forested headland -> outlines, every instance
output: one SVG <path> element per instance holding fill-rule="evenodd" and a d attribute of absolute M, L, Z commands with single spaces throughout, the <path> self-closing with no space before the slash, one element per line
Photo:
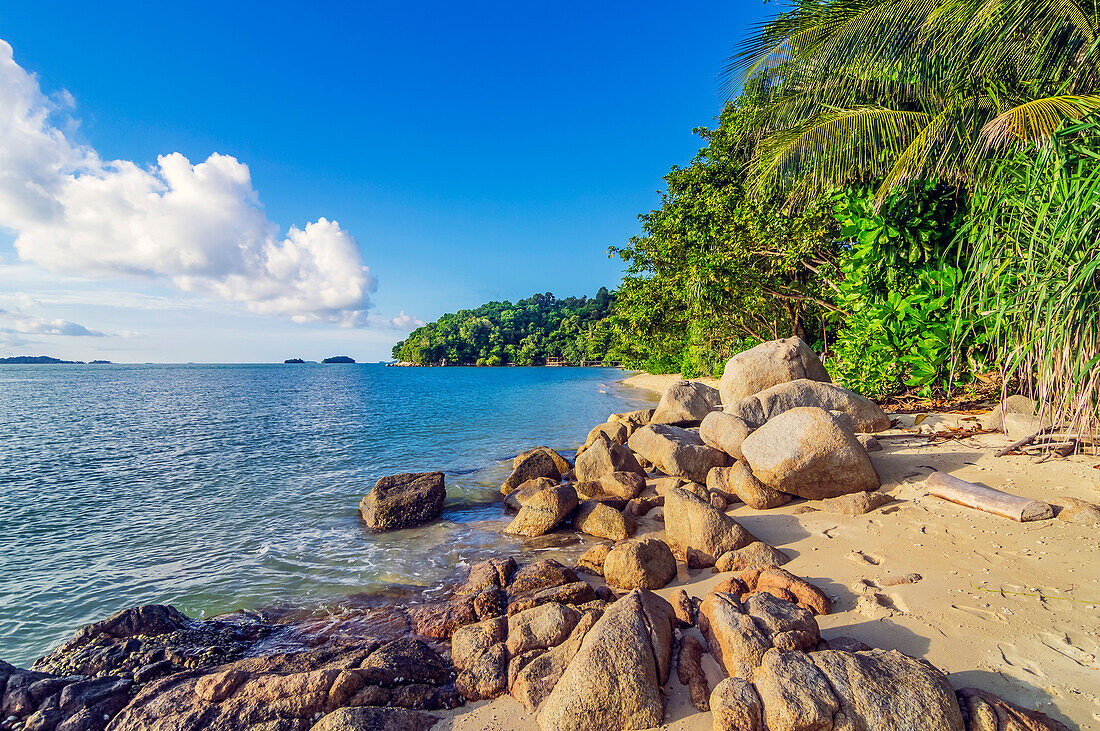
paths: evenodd
<path fill-rule="evenodd" d="M 933 0 L 921 4 L 887 0 L 799 0 L 737 44 L 725 75 L 734 95 L 711 128 L 697 130 L 703 145 L 689 165 L 671 167 L 659 207 L 641 215 L 641 233 L 627 242 L 608 242 L 624 264 L 624 280 L 594 308 L 584 299 L 491 303 L 418 329 L 393 354 L 406 360 L 535 364 L 548 357 L 614 359 L 629 367 L 694 376 L 718 373 L 728 356 L 764 340 L 798 334 L 822 354 L 835 380 L 876 398 L 901 393 L 937 396 L 956 394 L 977 382 L 1011 383 L 1014 390 L 1045 399 L 1066 423 L 1096 428 L 1100 386 L 1100 229 L 1100 8 L 1095 0 L 1023 3 L 1006 0 Z"/>

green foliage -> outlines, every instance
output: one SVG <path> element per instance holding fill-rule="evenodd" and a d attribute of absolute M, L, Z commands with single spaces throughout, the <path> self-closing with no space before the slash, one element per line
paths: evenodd
<path fill-rule="evenodd" d="M 612 334 L 608 319 L 615 297 L 602 287 L 595 297 L 557 299 L 551 294 L 537 294 L 514 305 L 508 302 L 491 302 L 474 309 L 445 315 L 438 320 L 416 329 L 407 338 L 393 347 L 392 354 L 395 359 L 421 364 L 434 364 L 496 366 L 511 364 L 528 366 L 544 364 L 549 358 L 561 358 L 570 365 L 577 365 L 586 360 L 605 360 L 612 341 Z"/>
<path fill-rule="evenodd" d="M 1046 402 L 1054 417 L 1067 423 L 1069 430 L 1095 434 L 1100 428 L 1100 191 L 1100 120 L 1065 127 L 1051 144 L 1008 157 L 991 170 L 985 182 L 975 190 L 972 215 L 963 233 L 973 247 L 965 288 L 964 311 L 972 320 L 972 332 L 987 336 L 1000 362 L 1004 382 L 1017 381 L 1027 393 Z"/>
<path fill-rule="evenodd" d="M 640 216 L 644 231 L 625 246 L 611 249 L 626 262 L 626 273 L 618 291 L 612 326 L 624 364 L 652 371 L 709 374 L 719 370 L 727 358 L 745 347 L 746 339 L 755 342 L 797 334 L 810 339 L 820 334 L 822 313 L 832 307 L 822 294 L 830 284 L 817 275 L 821 267 L 830 265 L 835 253 L 836 221 L 826 203 L 794 211 L 784 211 L 779 200 L 761 201 L 748 198 L 744 186 L 744 169 L 752 150 L 744 140 L 743 116 L 738 106 L 730 105 L 722 112 L 717 129 L 696 130 L 706 143 L 687 167 L 673 167 L 667 176 L 660 207 Z"/>

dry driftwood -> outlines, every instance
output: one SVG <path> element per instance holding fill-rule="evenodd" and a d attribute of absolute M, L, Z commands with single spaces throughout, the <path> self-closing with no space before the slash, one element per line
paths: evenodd
<path fill-rule="evenodd" d="M 1053 508 L 1048 504 L 1013 495 L 965 481 L 942 472 L 935 472 L 927 478 L 926 485 L 931 495 L 972 508 L 1022 522 L 1053 518 Z"/>

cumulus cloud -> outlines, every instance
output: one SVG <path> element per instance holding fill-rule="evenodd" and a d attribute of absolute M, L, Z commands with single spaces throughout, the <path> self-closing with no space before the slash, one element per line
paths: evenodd
<path fill-rule="evenodd" d="M 389 321 L 393 328 L 400 330 L 412 330 L 425 324 L 426 323 L 422 320 L 406 314 L 404 310 L 401 310 L 400 314 Z"/>
<path fill-rule="evenodd" d="M 362 260 L 357 241 L 336 222 L 321 218 L 300 228 L 293 225 L 284 237 L 265 214 L 246 165 L 228 155 L 215 154 L 196 164 L 177 152 L 158 157 L 156 165 L 146 168 L 126 160 L 102 161 L 92 148 L 72 141 L 54 119 L 74 103 L 68 92 L 45 96 L 36 79 L 14 61 L 11 46 L 0 39 L 0 226 L 14 231 L 17 256 L 49 270 L 89 277 L 135 276 L 169 281 L 180 289 L 239 303 L 259 314 L 286 316 L 300 322 L 325 321 L 351 326 L 364 325 L 377 283 Z"/>
<path fill-rule="evenodd" d="M 80 324 L 62 319 L 44 319 L 24 314 L 0 310 L 0 322 L 5 324 L 0 328 L 0 332 L 24 335 L 28 334 L 49 335 L 59 335 L 73 337 L 106 337 L 105 333 L 90 329 Z"/>

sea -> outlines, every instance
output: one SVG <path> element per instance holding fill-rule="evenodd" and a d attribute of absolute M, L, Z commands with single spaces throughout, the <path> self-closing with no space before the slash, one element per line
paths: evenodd
<path fill-rule="evenodd" d="M 501 534 L 509 519 L 498 493 L 514 454 L 544 444 L 571 456 L 591 428 L 614 412 L 643 407 L 652 397 L 621 385 L 622 370 L 597 368 L 405 368 L 363 364 L 235 365 L 0 365 L 0 659 L 24 667 L 69 637 L 78 628 L 129 606 L 169 603 L 196 620 L 244 610 L 266 620 L 299 623 L 330 634 L 369 617 L 378 604 L 413 603 L 444 595 L 471 563 L 490 556 L 511 555 L 522 561 L 546 551 L 580 554 L 586 546 L 582 537 L 566 532 L 526 541 Z M 437 469 L 446 474 L 447 497 L 442 520 L 426 526 L 380 534 L 370 533 L 359 519 L 358 503 L 381 475 Z"/>

